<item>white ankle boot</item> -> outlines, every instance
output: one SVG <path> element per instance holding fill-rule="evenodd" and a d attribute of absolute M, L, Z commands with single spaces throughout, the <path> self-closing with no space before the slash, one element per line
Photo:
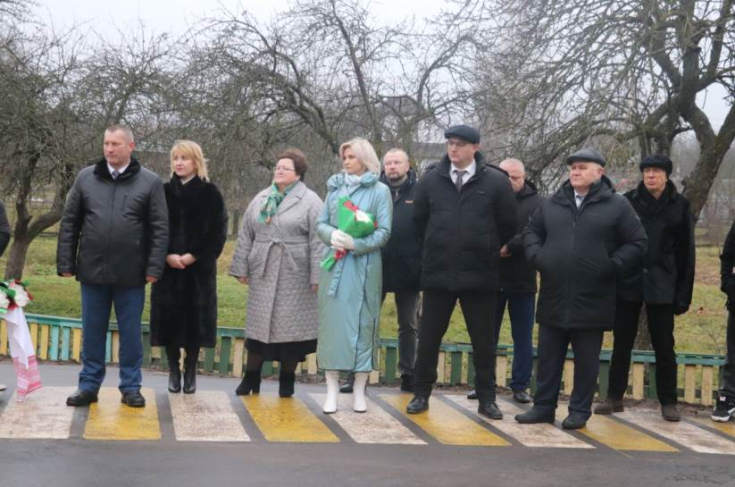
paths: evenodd
<path fill-rule="evenodd" d="M 366 372 L 355 373 L 355 377 L 353 395 L 353 410 L 359 413 L 363 413 L 367 411 L 367 404 L 365 394 L 365 392 L 369 374 Z"/>
<path fill-rule="evenodd" d="M 326 414 L 334 414 L 337 410 L 337 400 L 339 392 L 339 371 L 325 371 L 325 377 L 327 385 L 327 397 L 323 407 L 323 412 Z"/>

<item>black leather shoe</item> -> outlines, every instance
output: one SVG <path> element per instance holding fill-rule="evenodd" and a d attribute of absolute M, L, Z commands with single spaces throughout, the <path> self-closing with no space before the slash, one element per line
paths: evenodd
<path fill-rule="evenodd" d="M 142 394 L 138 391 L 134 391 L 130 392 L 124 393 L 121 398 L 121 403 L 125 404 L 130 407 L 136 408 L 140 408 L 145 406 L 145 399 Z"/>
<path fill-rule="evenodd" d="M 496 403 L 488 400 L 480 401 L 478 409 L 479 414 L 494 420 L 499 420 L 503 419 L 503 415 Z"/>
<path fill-rule="evenodd" d="M 196 392 L 196 367 L 187 367 L 185 369 L 183 379 L 184 379 L 183 392 L 186 394 L 192 394 Z"/>
<path fill-rule="evenodd" d="M 429 409 L 429 403 L 428 397 L 418 396 L 414 396 L 407 406 L 406 410 L 408 414 L 416 414 L 421 413 Z"/>
<path fill-rule="evenodd" d="M 181 372 L 178 368 L 178 363 L 176 368 L 171 368 L 170 371 L 168 385 L 168 391 L 174 393 L 179 393 L 181 390 Z"/>
<path fill-rule="evenodd" d="M 94 392 L 78 389 L 68 397 L 66 403 L 69 406 L 86 406 L 90 404 L 98 401 L 98 394 Z"/>
<path fill-rule="evenodd" d="M 562 423 L 562 428 L 572 430 L 580 429 L 586 427 L 587 419 L 580 415 L 575 413 L 571 413 L 565 419 Z"/>
<path fill-rule="evenodd" d="M 413 375 L 409 374 L 401 374 L 401 383 L 400 390 L 406 392 L 414 392 L 414 379 Z"/>
<path fill-rule="evenodd" d="M 513 394 L 512 395 L 514 402 L 524 404 L 530 403 L 532 400 L 531 396 L 524 390 L 513 390 Z"/>
<path fill-rule="evenodd" d="M 349 373 L 346 382 L 340 388 L 340 393 L 353 393 L 354 385 L 354 375 L 353 373 Z"/>
<path fill-rule="evenodd" d="M 548 412 L 540 410 L 536 408 L 532 408 L 532 409 L 524 413 L 515 416 L 515 420 L 519 423 L 523 424 L 527 424 L 548 423 L 553 424 L 555 420 L 555 415 L 554 411 Z"/>
<path fill-rule="evenodd" d="M 467 399 L 473 400 L 477 400 L 478 398 L 476 390 L 472 389 L 474 390 L 470 391 L 467 395 Z"/>
<path fill-rule="evenodd" d="M 677 422 L 681 421 L 681 415 L 677 409 L 676 404 L 667 404 L 662 406 L 662 416 L 666 421 Z"/>

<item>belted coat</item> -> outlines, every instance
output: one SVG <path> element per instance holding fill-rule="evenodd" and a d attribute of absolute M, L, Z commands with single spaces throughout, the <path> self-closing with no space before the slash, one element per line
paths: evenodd
<path fill-rule="evenodd" d="M 379 334 L 379 320 L 382 292 L 382 269 L 381 248 L 390 240 L 393 205 L 389 188 L 378 181 L 378 175 L 368 172 L 362 175 L 359 186 L 347 187 L 343 172 L 331 177 L 328 182 L 328 194 L 317 226 L 319 235 L 325 244 L 330 243 L 332 234 L 337 228 L 337 202 L 342 195 L 348 194 L 352 202 L 362 210 L 375 216 L 377 227 L 369 236 L 354 239 L 355 247 L 329 271 L 322 269 L 319 287 L 319 308 L 320 320 L 317 355 L 318 366 L 322 369 L 361 372 L 369 372 L 378 368 L 377 357 Z"/>
<path fill-rule="evenodd" d="M 249 289 L 245 332 L 247 337 L 265 343 L 297 342 L 316 339 L 318 330 L 318 310 L 317 293 L 311 290 L 311 286 L 319 282 L 320 262 L 326 249 L 316 232 L 316 221 L 324 205 L 318 195 L 299 181 L 278 206 L 276 214 L 268 224 L 259 221 L 260 210 L 271 191 L 270 187 L 260 192 L 251 202 L 244 214 L 229 274 L 234 277 L 249 277 Z"/>

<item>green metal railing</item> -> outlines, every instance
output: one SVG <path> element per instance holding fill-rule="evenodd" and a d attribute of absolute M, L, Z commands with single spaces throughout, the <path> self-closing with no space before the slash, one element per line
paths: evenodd
<path fill-rule="evenodd" d="M 79 319 L 28 314 L 27 318 L 37 357 L 42 360 L 79 362 L 81 353 L 82 325 Z M 714 380 L 726 358 L 721 355 L 679 353 L 676 358 L 679 368 L 680 396 L 685 402 L 702 404 L 708 406 L 712 404 L 715 391 Z M 246 362 L 245 337 L 244 328 L 219 327 L 217 331 L 217 346 L 203 350 L 199 362 L 199 368 L 205 372 L 237 377 L 241 376 Z M 474 383 L 475 372 L 473 366 L 471 345 L 458 343 L 444 343 L 441 347 L 438 369 L 438 383 L 447 386 L 456 386 Z M 634 351 L 632 355 L 631 376 L 628 395 L 635 399 L 656 398 L 655 356 L 653 351 Z M 398 339 L 380 339 L 380 368 L 370 375 L 370 383 L 394 383 L 398 378 Z M 143 325 L 144 367 L 168 368 L 165 352 L 161 347 L 150 347 L 150 331 L 148 325 Z M 513 349 L 510 345 L 498 345 L 496 375 L 498 385 L 503 386 L 507 384 Z M 118 363 L 119 334 L 116 323 L 111 322 L 107 337 L 106 359 L 108 363 Z M 611 350 L 603 350 L 600 355 L 599 391 L 602 398 L 606 396 L 608 375 L 611 357 Z M 564 368 L 563 391 L 568 394 L 573 386 L 573 356 L 570 350 Z M 319 374 L 315 355 L 311 354 L 297 371 L 303 374 Z M 6 323 L 0 319 L 0 356 L 9 355 Z M 265 363 L 263 369 L 263 375 L 268 376 L 278 372 L 278 363 Z M 535 390 L 535 373 L 531 383 Z"/>

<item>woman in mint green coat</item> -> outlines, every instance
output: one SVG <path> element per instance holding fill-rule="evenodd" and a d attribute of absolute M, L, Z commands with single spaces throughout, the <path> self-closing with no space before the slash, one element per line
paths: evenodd
<path fill-rule="evenodd" d="M 392 201 L 388 187 L 379 182 L 380 163 L 372 146 L 365 139 L 355 138 L 343 144 L 340 148 L 344 171 L 331 177 L 328 182 L 328 193 L 322 213 L 317 222 L 317 233 L 323 242 L 334 249 L 347 251 L 346 256 L 337 262 L 331 270 L 321 269 L 319 285 L 319 330 L 317 356 L 318 366 L 324 370 L 327 383 L 327 397 L 323 410 L 328 414 L 336 412 L 339 389 L 339 371 L 355 372 L 353 408 L 356 412 L 365 412 L 367 408 L 364 394 L 369 372 L 378 368 L 377 358 L 382 285 L 381 248 L 389 241 L 392 219 Z M 336 208 L 339 197 L 347 196 L 361 210 L 374 216 L 377 226 L 374 232 L 364 238 L 354 238 L 337 228 Z"/>

